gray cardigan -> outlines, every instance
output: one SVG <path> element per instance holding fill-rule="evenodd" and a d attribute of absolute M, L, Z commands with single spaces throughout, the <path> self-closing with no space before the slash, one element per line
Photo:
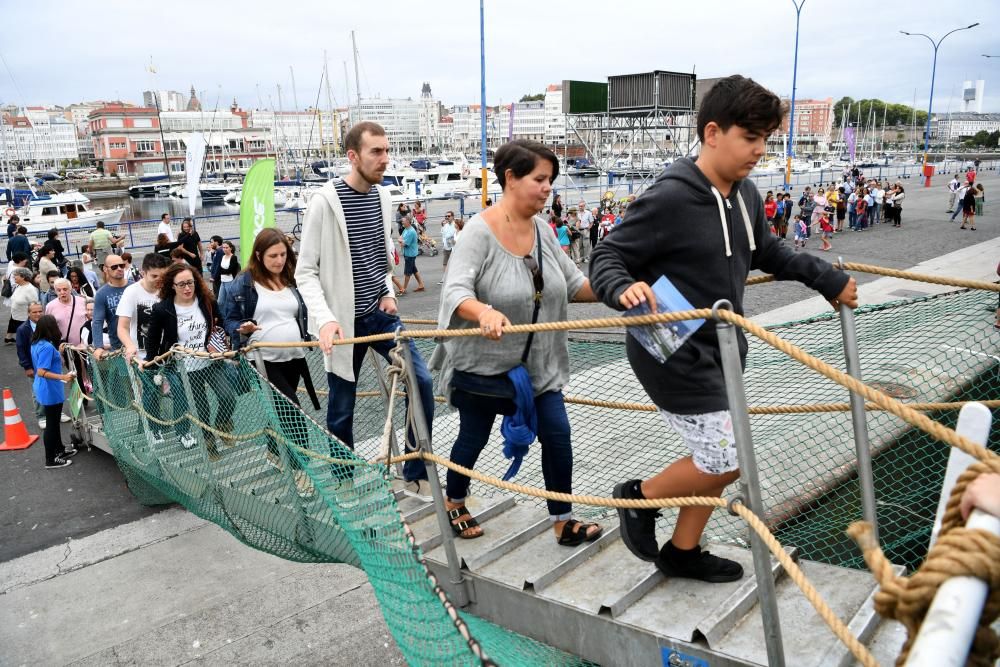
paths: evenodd
<path fill-rule="evenodd" d="M 478 328 L 478 324 L 462 320 L 456 313 L 458 305 L 471 298 L 490 305 L 505 315 L 514 324 L 530 324 L 533 307 L 534 287 L 532 277 L 522 258 L 511 253 L 501 245 L 480 215 L 475 215 L 465 226 L 452 252 L 443 289 L 438 320 L 439 328 Z M 509 334 L 495 342 L 479 336 L 444 339 L 436 348 L 430 366 L 441 371 L 439 390 L 449 397 L 451 372 L 456 369 L 487 375 L 504 373 L 519 364 L 526 339 L 524 334 Z M 556 238 L 547 225 L 536 218 L 536 238 L 532 253 L 537 256 L 539 237 L 542 243 L 544 289 L 538 322 L 562 321 L 567 318 L 568 302 L 585 284 L 585 277 L 560 247 Z M 526 366 L 536 395 L 549 391 L 562 389 L 569 379 L 569 360 L 566 332 L 546 332 L 535 335 Z"/>

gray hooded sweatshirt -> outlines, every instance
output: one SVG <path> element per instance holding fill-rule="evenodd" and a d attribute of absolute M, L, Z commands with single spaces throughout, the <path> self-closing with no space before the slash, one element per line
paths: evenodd
<path fill-rule="evenodd" d="M 742 314 L 745 282 L 751 270 L 757 269 L 774 274 L 777 280 L 797 280 L 820 292 L 828 300 L 840 295 L 850 277 L 823 260 L 805 253 L 795 253 L 770 233 L 765 219 L 762 200 L 753 182 L 746 180 L 735 182 L 727 199 L 715 188 L 691 159 L 682 158 L 665 169 L 648 189 L 628 207 L 623 223 L 597 245 L 591 257 L 590 282 L 599 299 L 612 308 L 623 310 L 618 298 L 636 280 L 652 284 L 664 274 L 695 308 L 710 308 L 718 299 L 729 299 L 735 312 Z M 708 321 L 680 348 L 661 365 L 631 336 L 627 337 L 626 352 L 634 373 L 656 406 L 676 414 L 695 414 L 728 409 L 716 328 Z M 742 330 L 738 329 L 741 358 L 745 363 L 747 342 Z"/>

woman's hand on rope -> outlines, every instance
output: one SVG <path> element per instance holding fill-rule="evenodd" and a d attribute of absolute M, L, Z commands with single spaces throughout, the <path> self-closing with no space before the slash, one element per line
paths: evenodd
<path fill-rule="evenodd" d="M 480 314 L 478 318 L 483 337 L 492 340 L 499 340 L 502 335 L 502 327 L 511 325 L 510 320 L 501 312 L 492 308 L 486 308 Z"/>
<path fill-rule="evenodd" d="M 639 281 L 634 283 L 623 292 L 619 298 L 621 305 L 627 309 L 633 308 L 643 303 L 647 303 L 652 313 L 656 313 L 656 299 L 650 287 L 646 282 Z"/>
<path fill-rule="evenodd" d="M 981 474 L 968 485 L 961 499 L 960 508 L 963 519 L 967 519 L 972 510 L 976 508 L 994 516 L 1000 517 L 1000 474 L 990 473 Z"/>
<path fill-rule="evenodd" d="M 344 340 L 343 332 L 339 323 L 335 321 L 331 321 L 322 326 L 319 333 L 319 341 L 321 349 L 324 354 L 329 354 L 332 349 L 334 340 Z"/>
<path fill-rule="evenodd" d="M 841 304 L 845 305 L 852 309 L 857 308 L 859 304 L 858 299 L 858 292 L 856 280 L 851 276 L 848 282 L 838 296 L 830 302 L 834 309 L 837 310 Z"/>

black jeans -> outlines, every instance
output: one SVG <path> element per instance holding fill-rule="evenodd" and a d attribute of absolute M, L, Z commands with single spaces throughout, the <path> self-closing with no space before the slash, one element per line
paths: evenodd
<path fill-rule="evenodd" d="M 65 449 L 61 439 L 61 419 L 63 403 L 48 405 L 43 406 L 46 422 L 43 437 L 46 465 L 54 465 L 55 459 L 63 454 Z"/>
<path fill-rule="evenodd" d="M 297 406 L 301 405 L 297 395 L 298 387 L 301 379 L 310 372 L 305 357 L 281 362 L 271 361 L 264 361 L 265 370 L 268 381 L 284 396 Z M 307 429 L 308 425 L 305 419 L 298 411 L 289 409 L 285 406 L 275 397 L 275 406 L 280 428 L 287 439 L 293 442 L 300 441 L 300 446 L 304 446 L 308 439 Z M 274 440 L 268 436 L 268 451 L 278 456 L 278 447 Z M 294 456 L 290 458 L 293 469 L 302 468 Z"/>

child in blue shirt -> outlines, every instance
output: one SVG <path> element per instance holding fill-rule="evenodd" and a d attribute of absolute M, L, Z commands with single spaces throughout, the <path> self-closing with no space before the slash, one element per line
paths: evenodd
<path fill-rule="evenodd" d="M 47 469 L 63 468 L 72 464 L 70 458 L 77 453 L 76 449 L 65 450 L 62 443 L 60 426 L 62 410 L 65 397 L 64 383 L 73 381 L 75 373 L 62 373 L 62 361 L 57 347 L 62 341 L 62 335 L 56 320 L 52 315 L 43 315 L 38 321 L 32 338 L 31 359 L 35 371 L 33 388 L 37 402 L 43 406 L 46 419 L 43 437 Z"/>
<path fill-rule="evenodd" d="M 794 242 L 795 250 L 797 251 L 801 248 L 805 248 L 807 237 L 808 239 L 808 226 L 803 217 L 800 215 L 795 217 L 794 230 Z"/>

